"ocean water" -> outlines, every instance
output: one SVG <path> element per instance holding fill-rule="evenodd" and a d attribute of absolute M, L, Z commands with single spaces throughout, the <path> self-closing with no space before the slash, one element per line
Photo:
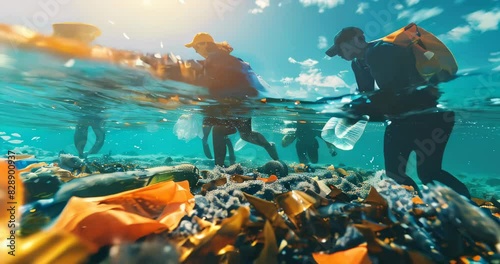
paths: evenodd
<path fill-rule="evenodd" d="M 96 108 L 105 119 L 106 142 L 96 157 L 106 154 L 139 156 L 160 155 L 167 157 L 205 159 L 199 136 L 189 140 L 181 139 L 174 133 L 174 126 L 181 115 L 191 115 L 200 120 L 203 105 L 214 104 L 209 100 L 197 100 L 201 96 L 208 95 L 205 89 L 179 82 L 158 80 L 142 69 L 133 69 L 102 63 L 61 58 L 41 53 L 14 48 L 7 46 L 0 47 L 0 86 L 2 90 L 0 97 L 0 140 L 1 156 L 12 150 L 36 155 L 41 161 L 53 162 L 60 151 L 77 155 L 73 142 L 74 128 L 79 117 Z M 488 70 L 484 67 L 460 73 L 459 78 L 440 86 L 442 106 L 456 111 L 456 123 L 444 156 L 443 168 L 458 177 L 476 194 L 488 198 L 492 196 L 500 197 L 498 162 L 500 147 L 500 72 Z M 252 112 L 254 130 L 262 133 L 269 141 L 276 142 L 280 159 L 290 164 L 298 162 L 294 143 L 284 149 L 280 143 L 284 132 L 286 120 L 295 120 L 296 112 L 308 108 L 315 110 L 317 114 L 308 114 L 306 119 L 325 123 L 339 104 L 332 102 L 321 104 L 302 104 L 297 106 L 293 100 L 281 102 L 264 104 L 257 99 L 249 102 Z M 384 170 L 383 149 L 384 122 L 370 122 L 353 150 L 346 151 L 338 150 L 338 155 L 332 158 L 325 144 L 320 140 L 318 168 L 332 165 L 355 167 L 367 170 Z M 247 143 L 236 152 L 237 162 L 245 162 L 260 166 L 271 159 L 263 148 Z M 415 177 L 415 155 L 412 155 L 407 173 Z M 95 138 L 90 129 L 87 150 L 92 146 Z M 230 136 L 234 144 L 238 141 L 239 134 Z"/>

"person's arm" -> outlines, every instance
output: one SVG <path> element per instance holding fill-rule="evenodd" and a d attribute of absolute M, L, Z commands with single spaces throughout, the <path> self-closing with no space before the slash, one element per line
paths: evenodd
<path fill-rule="evenodd" d="M 328 142 L 323 139 L 323 140 L 326 144 L 328 148 L 328 150 L 331 156 L 333 157 L 337 155 L 336 148 L 332 143 Z"/>
<path fill-rule="evenodd" d="M 352 61 L 351 67 L 352 67 L 358 87 L 358 91 L 361 92 L 369 92 L 374 91 L 374 79 L 371 74 L 369 68 L 360 66 L 358 62 L 354 61 Z"/>
<path fill-rule="evenodd" d="M 375 83 L 374 78 L 371 74 L 370 69 L 366 66 L 361 66 L 357 61 L 352 61 L 351 67 L 355 75 L 356 80 L 358 88 L 357 90 L 362 93 L 369 92 L 373 92 Z M 357 116 L 361 116 L 365 114 L 372 114 L 371 105 L 366 103 L 366 96 L 362 96 L 362 97 L 355 99 L 351 102 L 343 106 L 342 109 L 352 114 Z M 358 119 L 351 119 L 352 123 L 357 122 Z"/>

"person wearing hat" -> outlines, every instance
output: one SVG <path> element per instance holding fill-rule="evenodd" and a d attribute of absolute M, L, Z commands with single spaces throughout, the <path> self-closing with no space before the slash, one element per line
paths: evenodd
<path fill-rule="evenodd" d="M 210 152 L 206 141 L 211 128 L 213 127 L 212 135 L 214 151 L 214 155 L 215 165 L 224 166 L 224 161 L 226 154 L 227 136 L 239 131 L 241 139 L 264 148 L 273 160 L 279 160 L 275 144 L 268 142 L 263 135 L 252 130 L 251 119 L 248 115 L 249 110 L 244 108 L 240 102 L 244 99 L 258 95 L 257 89 L 253 87 L 249 80 L 249 74 L 253 73 L 250 66 L 242 60 L 231 55 L 233 48 L 226 42 L 216 43 L 211 35 L 204 32 L 195 35 L 192 41 L 184 46 L 192 48 L 206 60 L 193 64 L 199 67 L 198 71 L 203 73 L 200 78 L 196 81 L 196 84 L 207 88 L 212 96 L 220 101 L 219 105 L 205 107 L 204 132 L 203 142 L 205 153 L 208 157 Z"/>
<path fill-rule="evenodd" d="M 470 193 L 465 185 L 448 172 L 442 169 L 443 154 L 455 122 L 454 112 L 437 108 L 439 96 L 434 85 L 427 83 L 418 72 L 416 66 L 416 59 L 411 49 L 380 40 L 366 42 L 363 31 L 355 27 L 348 27 L 341 30 L 334 38 L 334 45 L 325 52 L 329 57 L 338 56 L 345 60 L 350 61 L 358 87 L 358 91 L 366 95 L 345 106 L 345 110 L 360 116 L 369 114 L 370 120 L 381 121 L 389 120 L 384 137 L 384 154 L 386 174 L 400 184 L 408 185 L 419 191 L 417 184 L 405 173 L 410 153 L 415 150 L 417 157 L 417 174 L 423 185 L 436 181 L 443 183 L 462 195 L 470 198 Z M 374 82 L 378 84 L 379 90 L 375 90 Z M 423 85 L 428 87 L 418 90 Z"/>
<path fill-rule="evenodd" d="M 85 158 L 90 154 L 97 154 L 103 146 L 105 141 L 105 136 L 104 119 L 101 114 L 105 108 L 95 100 L 100 97 L 98 93 L 89 90 L 83 93 L 83 97 L 75 103 L 80 109 L 80 116 L 75 127 L 74 140 L 74 144 L 78 152 L 79 158 Z M 92 43 L 97 37 L 101 35 L 100 29 L 90 24 L 67 22 L 65 23 L 57 23 L 53 24 L 53 36 L 79 41 L 88 45 Z M 91 127 L 96 137 L 95 143 L 87 153 L 84 153 L 84 149 L 87 143 L 88 133 L 89 126 Z"/>

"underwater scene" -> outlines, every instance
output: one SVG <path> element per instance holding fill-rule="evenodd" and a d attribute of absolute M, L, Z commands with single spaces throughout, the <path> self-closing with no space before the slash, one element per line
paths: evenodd
<path fill-rule="evenodd" d="M 493 0 L 476 1 L 374 0 L 354 1 L 332 0 L 162 0 L 31 0 L 4 4 L 0 10 L 0 250 L 2 263 L 457 263 L 500 263 L 500 177 L 498 166 L 500 146 L 500 55 L 499 40 L 500 2 Z"/>

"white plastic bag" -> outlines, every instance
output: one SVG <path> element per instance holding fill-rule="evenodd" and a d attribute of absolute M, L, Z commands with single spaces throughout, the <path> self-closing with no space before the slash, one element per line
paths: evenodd
<path fill-rule="evenodd" d="M 203 132 L 202 128 L 203 120 L 202 116 L 193 114 L 182 114 L 179 118 L 174 126 L 173 130 L 175 135 L 181 140 L 188 142 L 193 139 L 197 137 L 202 138 L 203 136 Z"/>
<path fill-rule="evenodd" d="M 234 151 L 238 151 L 242 149 L 243 147 L 247 145 L 248 142 L 243 140 L 243 139 L 240 138 L 236 143 L 234 147 Z"/>
<path fill-rule="evenodd" d="M 357 141 L 359 140 L 363 133 L 369 120 L 368 116 L 363 116 L 363 118 L 355 123 L 351 123 L 346 119 L 337 118 L 333 117 L 326 123 L 322 130 L 321 137 L 326 141 L 332 144 L 339 149 L 344 150 L 352 150 Z"/>

